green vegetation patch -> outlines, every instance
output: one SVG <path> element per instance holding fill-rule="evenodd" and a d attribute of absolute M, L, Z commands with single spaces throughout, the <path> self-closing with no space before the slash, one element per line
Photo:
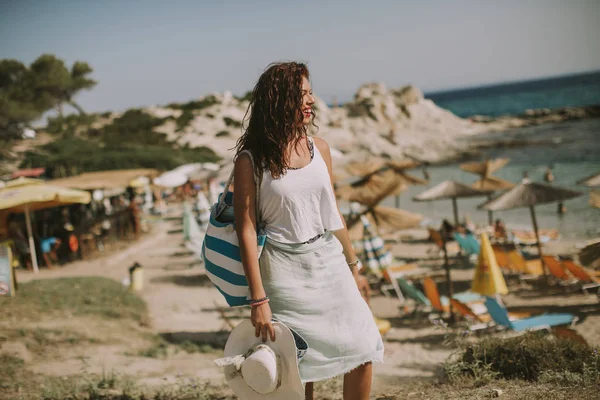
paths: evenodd
<path fill-rule="evenodd" d="M 72 136 L 76 134 L 80 131 L 89 129 L 90 125 L 98 120 L 98 115 L 92 114 L 70 114 L 64 117 L 59 116 L 52 118 L 48 118 L 48 123 L 46 127 L 46 132 L 53 134 L 63 134 L 68 136 Z"/>
<path fill-rule="evenodd" d="M 85 172 L 121 169 L 148 168 L 156 168 L 162 170 L 169 170 L 186 163 L 195 162 L 214 162 L 220 159 L 209 147 L 178 148 L 156 145 L 141 146 L 133 144 L 104 144 L 98 141 L 73 137 L 75 138 L 63 138 L 49 143 L 35 150 L 25 153 L 21 168 L 45 167 L 49 176 L 56 178 L 74 175 Z"/>
<path fill-rule="evenodd" d="M 204 109 L 210 107 L 214 105 L 219 104 L 219 100 L 213 95 L 209 95 L 199 100 L 195 100 L 184 103 L 172 103 L 166 106 L 169 108 L 181 110 L 186 111 L 191 111 Z"/>
<path fill-rule="evenodd" d="M 108 319 L 128 319 L 140 322 L 144 322 L 148 320 L 146 303 L 138 296 L 127 291 L 123 285 L 111 279 L 100 277 L 77 277 L 40 280 L 20 284 L 17 295 L 13 298 L 0 298 L 0 306 L 3 310 L 5 319 L 27 320 L 38 319 L 42 317 L 91 316 L 97 316 Z"/>
<path fill-rule="evenodd" d="M 242 123 L 229 117 L 224 117 L 223 119 L 226 125 L 226 126 L 231 127 L 238 128 L 242 126 Z"/>
<path fill-rule="evenodd" d="M 215 137 L 223 137 L 230 136 L 230 133 L 229 132 L 225 130 L 222 130 L 217 133 L 216 133 Z"/>
<path fill-rule="evenodd" d="M 444 367 L 447 375 L 451 380 L 465 376 L 481 378 L 485 381 L 498 378 L 510 380 L 516 379 L 537 382 L 563 384 L 569 382 L 588 385 L 600 385 L 600 355 L 598 350 L 572 340 L 543 336 L 535 333 L 531 333 L 517 337 L 501 340 L 491 337 L 485 338 L 473 344 L 466 345 L 463 351 L 446 363 Z"/>
<path fill-rule="evenodd" d="M 154 129 L 164 123 L 165 119 L 161 118 L 157 118 L 139 109 L 130 109 L 119 117 L 114 119 L 111 124 L 106 125 L 100 129 L 96 136 L 102 140 L 105 144 L 117 144 L 121 145 L 126 144 L 149 145 L 169 145 L 165 134 L 155 132 Z"/>
<path fill-rule="evenodd" d="M 188 110 L 184 110 L 180 116 L 176 119 L 176 131 L 179 132 L 186 128 L 194 118 L 194 114 L 190 111 Z"/>
<path fill-rule="evenodd" d="M 26 346 L 27 350 L 38 355 L 44 355 L 60 346 L 63 348 L 83 344 L 94 344 L 100 342 L 94 338 L 90 338 L 80 333 L 74 332 L 70 330 L 37 328 L 2 328 L 0 331 L 0 345 L 9 341 L 17 341 L 22 343 Z"/>

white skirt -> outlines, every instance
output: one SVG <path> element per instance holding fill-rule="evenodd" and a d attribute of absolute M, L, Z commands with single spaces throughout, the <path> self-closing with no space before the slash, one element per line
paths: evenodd
<path fill-rule="evenodd" d="M 262 280 L 274 318 L 296 331 L 307 342 L 309 349 L 298 365 L 303 382 L 315 382 L 344 374 L 367 362 L 383 362 L 384 349 L 382 340 L 369 307 L 361 296 L 345 259 L 340 242 L 330 233 L 327 233 L 313 243 L 305 244 L 290 244 L 275 242 L 268 239 L 260 259 L 260 265 Z"/>

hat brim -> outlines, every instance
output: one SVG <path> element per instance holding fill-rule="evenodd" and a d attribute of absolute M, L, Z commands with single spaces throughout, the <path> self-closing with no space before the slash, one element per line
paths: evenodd
<path fill-rule="evenodd" d="M 227 380 L 228 385 L 241 400 L 304 400 L 304 387 L 301 380 L 298 368 L 297 352 L 292 332 L 282 323 L 273 321 L 272 325 L 275 332 L 275 341 L 268 339 L 264 344 L 268 345 L 281 358 L 281 385 L 270 394 L 259 394 L 247 385 L 242 376 L 238 374 Z M 250 320 L 243 320 L 231 333 L 225 346 L 224 357 L 231 357 L 245 353 L 255 345 L 263 343 L 261 337 L 255 337 L 255 330 Z"/>

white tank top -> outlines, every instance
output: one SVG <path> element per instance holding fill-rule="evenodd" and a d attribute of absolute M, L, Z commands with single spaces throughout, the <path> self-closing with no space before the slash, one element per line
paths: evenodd
<path fill-rule="evenodd" d="M 259 203 L 261 218 L 267 237 L 278 242 L 287 243 L 303 243 L 327 231 L 343 230 L 344 226 L 339 214 L 327 166 L 312 138 L 309 138 L 313 148 L 314 154 L 309 164 L 299 169 L 288 169 L 286 174 L 275 180 L 268 170 L 264 171 L 260 189 Z"/>

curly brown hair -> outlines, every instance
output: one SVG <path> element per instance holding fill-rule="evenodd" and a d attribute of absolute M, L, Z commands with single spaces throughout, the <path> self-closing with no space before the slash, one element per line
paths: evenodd
<path fill-rule="evenodd" d="M 276 179 L 285 174 L 289 164 L 287 149 L 288 145 L 293 141 L 297 144 L 307 131 L 307 127 L 302 124 L 303 116 L 301 112 L 302 102 L 302 83 L 303 77 L 309 78 L 309 72 L 306 64 L 294 62 L 271 63 L 260 77 L 252 92 L 250 103 L 243 122 L 249 121 L 246 129 L 235 145 L 237 155 L 241 150 L 249 150 L 253 155 L 257 168 L 270 171 L 271 175 Z M 314 119 L 315 115 L 313 110 L 312 120 L 314 126 Z"/>

